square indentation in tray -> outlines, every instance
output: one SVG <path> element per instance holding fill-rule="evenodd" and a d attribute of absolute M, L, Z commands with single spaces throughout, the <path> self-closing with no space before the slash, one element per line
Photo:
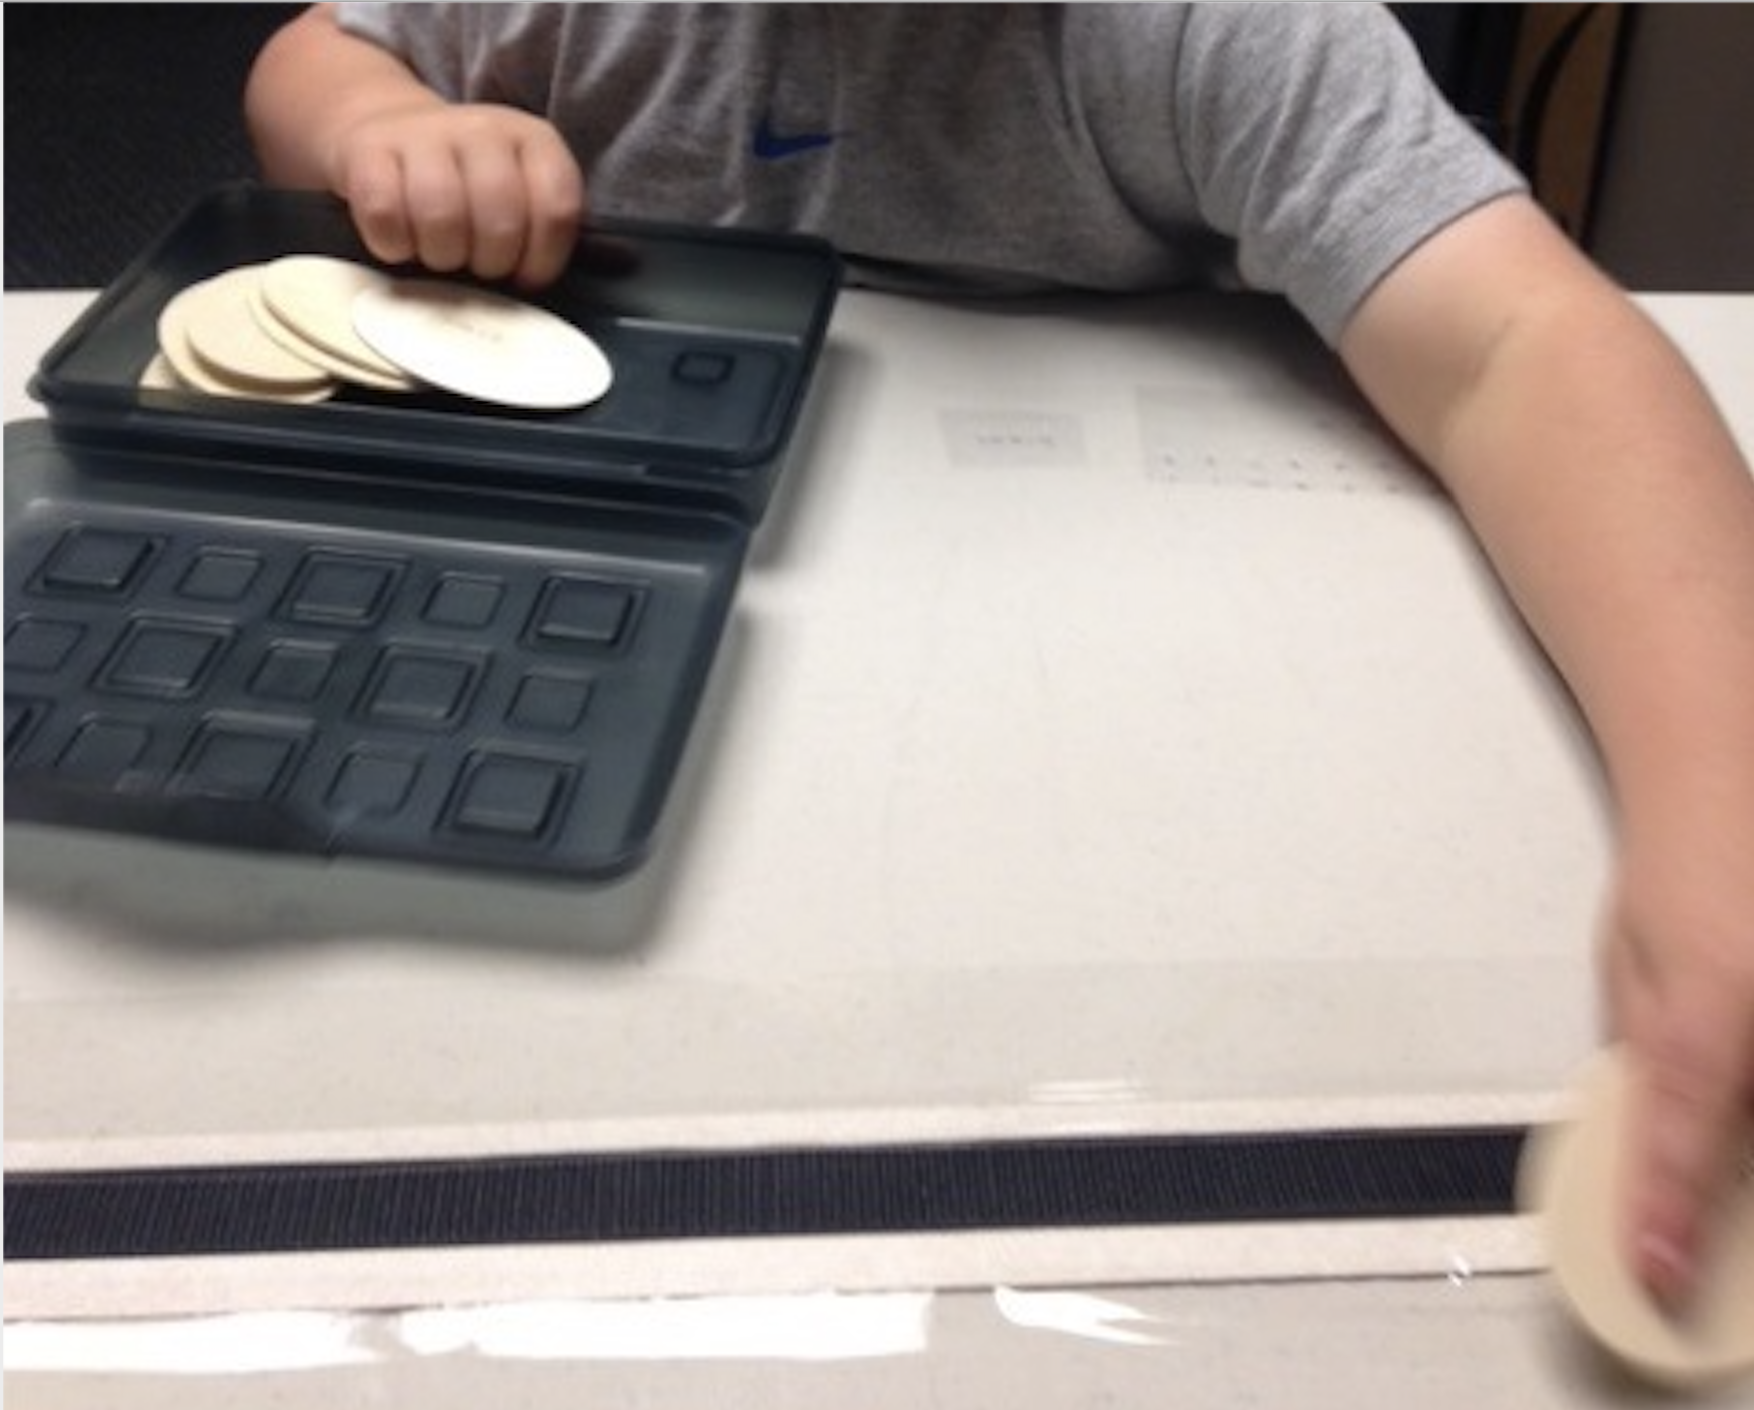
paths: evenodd
<path fill-rule="evenodd" d="M 224 816 L 191 832 L 236 842 L 514 868 L 609 876 L 638 860 L 682 745 L 730 597 L 740 550 L 728 542 L 699 561 L 580 549 L 532 552 L 524 546 L 234 520 L 40 501 L 8 529 L 6 653 L 9 814 L 181 835 L 207 800 Z M 107 816 L 108 800 L 125 796 L 122 822 Z"/>
<path fill-rule="evenodd" d="M 204 549 L 197 552 L 176 585 L 176 592 L 181 597 L 198 602 L 233 603 L 241 601 L 247 596 L 263 566 L 260 556 L 254 553 L 220 549 Z"/>
<path fill-rule="evenodd" d="M 293 721 L 260 722 L 243 719 L 208 719 L 198 726 L 173 778 L 172 790 L 181 795 L 237 799 L 272 799 L 292 775 L 310 731 Z"/>
<path fill-rule="evenodd" d="M 424 620 L 437 626 L 485 629 L 493 624 L 505 595 L 506 585 L 501 578 L 448 572 L 441 575 L 429 595 L 422 613 Z"/>
<path fill-rule="evenodd" d="M 71 777 L 104 787 L 119 786 L 146 753 L 152 742 L 153 732 L 145 723 L 96 717 L 84 720 L 57 759 L 57 767 Z"/>
<path fill-rule="evenodd" d="M 529 640 L 540 646 L 560 650 L 608 651 L 617 647 L 630 635 L 640 591 L 632 584 L 570 574 L 556 574 L 545 583 L 528 631 Z"/>
<path fill-rule="evenodd" d="M 154 536 L 135 532 L 113 531 L 80 526 L 67 533 L 42 564 L 36 576 L 36 587 L 47 592 L 114 596 L 128 591 L 160 544 Z"/>
<path fill-rule="evenodd" d="M 8 622 L 4 646 L 6 668 L 22 673 L 54 673 L 66 662 L 85 634 L 85 628 L 82 622 L 25 615 Z"/>
<path fill-rule="evenodd" d="M 375 724 L 426 730 L 450 731 L 464 718 L 471 696 L 487 665 L 486 658 L 394 645 L 380 652 L 360 707 L 362 717 Z"/>
<path fill-rule="evenodd" d="M 448 820 L 450 826 L 463 832 L 517 839 L 536 839 L 545 833 L 562 806 L 574 780 L 575 768 L 556 760 L 521 757 L 491 752 L 472 753 L 464 765 Z"/>
<path fill-rule="evenodd" d="M 402 559 L 315 548 L 305 555 L 281 606 L 282 615 L 292 621 L 364 628 L 375 623 L 382 615 L 406 566 Z"/>
<path fill-rule="evenodd" d="M 212 623 L 142 618 L 128 622 L 114 651 L 105 662 L 94 682 L 99 689 L 111 692 L 174 699 L 194 697 L 224 653 L 233 634 L 229 628 Z"/>

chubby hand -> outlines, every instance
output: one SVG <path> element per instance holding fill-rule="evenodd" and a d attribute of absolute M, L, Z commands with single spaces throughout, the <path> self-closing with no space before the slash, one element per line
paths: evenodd
<path fill-rule="evenodd" d="M 361 238 L 376 257 L 392 264 L 413 260 L 437 273 L 467 272 L 485 280 L 507 280 L 529 290 L 551 283 L 563 271 L 576 241 L 585 206 L 583 176 L 563 139 L 548 121 L 519 109 L 490 104 L 457 105 L 423 101 L 377 113 L 343 129 L 329 155 L 329 185 L 348 203 Z"/>
<path fill-rule="evenodd" d="M 1749 1156 L 1750 1120 L 1754 1118 L 1754 829 L 1753 825 L 1736 836 L 1703 837 L 1683 854 L 1665 847 L 1666 865 L 1651 857 L 1627 861 L 1609 928 L 1607 974 L 1613 1019 L 1635 1062 L 1634 1106 L 1628 1127 L 1630 1174 L 1623 1209 L 1628 1250 L 1639 1278 L 1663 1304 L 1681 1310 L 1712 1253 L 1712 1218 Z"/>

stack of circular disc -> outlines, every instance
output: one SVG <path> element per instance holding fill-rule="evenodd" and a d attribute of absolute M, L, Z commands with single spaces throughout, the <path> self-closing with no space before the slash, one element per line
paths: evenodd
<path fill-rule="evenodd" d="M 157 325 L 158 351 L 141 378 L 144 386 L 283 403 L 319 403 L 347 385 L 392 393 L 435 387 L 474 399 L 527 409 L 563 411 L 600 400 L 612 382 L 612 369 L 600 349 L 583 331 L 544 309 L 476 286 L 441 279 L 396 277 L 366 265 L 327 256 L 300 254 L 230 269 L 182 289 L 164 306 Z"/>

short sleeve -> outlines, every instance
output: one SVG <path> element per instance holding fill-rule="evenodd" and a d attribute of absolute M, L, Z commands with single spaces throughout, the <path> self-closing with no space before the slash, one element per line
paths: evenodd
<path fill-rule="evenodd" d="M 399 58 L 433 90 L 450 101 L 503 101 L 539 111 L 548 91 L 565 7 L 535 4 L 338 3 L 336 20 L 346 32 L 376 44 Z"/>
<path fill-rule="evenodd" d="M 1373 286 L 1416 247 L 1465 213 L 1497 197 L 1527 189 L 1522 175 L 1446 102 L 1399 23 L 1381 6 L 1307 5 L 1194 5 L 1183 37 L 1176 93 L 1182 157 L 1204 220 L 1236 241 L 1239 273 L 1249 286 L 1283 293 L 1331 345 Z"/>

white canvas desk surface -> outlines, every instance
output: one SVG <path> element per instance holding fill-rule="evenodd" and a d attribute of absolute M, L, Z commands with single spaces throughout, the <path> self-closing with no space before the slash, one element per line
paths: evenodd
<path fill-rule="evenodd" d="M 1284 319 L 1243 299 L 967 310 L 849 292 L 838 312 L 806 431 L 757 547 L 659 854 L 642 874 L 610 891 L 214 852 L 36 829 L 7 829 L 6 1153 L 10 1170 L 197 1161 L 1323 1124 L 1538 1116 L 1596 1037 L 1591 929 L 1607 852 L 1596 770 L 1566 706 L 1446 505 L 1366 422 L 1324 357 Z M 1682 339 L 1750 437 L 1754 300 L 1653 299 L 1650 306 Z M 82 295 L 6 296 L 6 418 L 34 415 L 23 381 Z"/>

